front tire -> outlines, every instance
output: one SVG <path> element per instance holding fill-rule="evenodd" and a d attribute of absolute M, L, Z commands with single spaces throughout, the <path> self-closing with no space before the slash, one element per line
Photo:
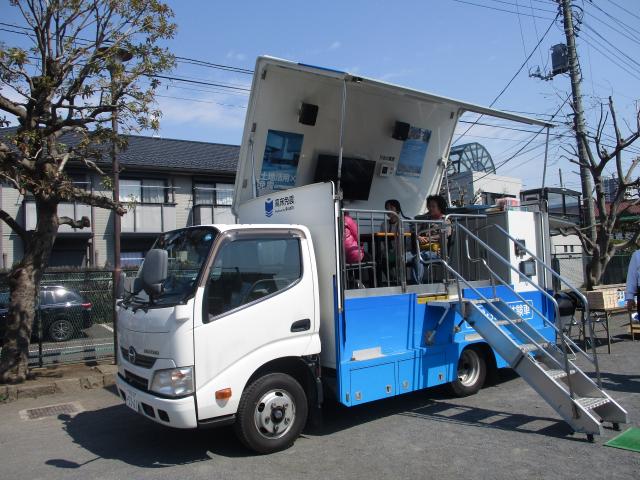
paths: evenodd
<path fill-rule="evenodd" d="M 286 374 L 278 373 L 272 373 L 259 378 L 252 383 L 245 389 L 239 404 L 235 426 L 236 435 L 246 447 L 258 453 L 269 453 L 285 449 L 292 445 L 303 429 L 306 423 L 308 412 L 307 398 L 304 390 L 294 378 Z"/>
<path fill-rule="evenodd" d="M 477 349 L 469 347 L 464 349 L 461 355 L 458 363 L 456 380 L 451 383 L 451 389 L 454 394 L 459 397 L 463 397 L 475 394 L 481 389 L 485 381 L 487 370 L 486 361 L 482 352 Z"/>

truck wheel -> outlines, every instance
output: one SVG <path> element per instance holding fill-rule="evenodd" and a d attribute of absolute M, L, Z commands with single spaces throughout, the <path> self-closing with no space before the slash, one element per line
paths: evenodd
<path fill-rule="evenodd" d="M 460 357 L 457 368 L 457 374 L 456 378 L 450 385 L 453 392 L 456 396 L 461 397 L 468 396 L 477 393 L 481 388 L 485 381 L 487 368 L 484 355 L 477 349 L 468 347 L 464 349 Z"/>
<path fill-rule="evenodd" d="M 56 342 L 61 342 L 70 340 L 73 337 L 75 330 L 73 323 L 69 319 L 65 317 L 61 317 L 56 319 L 49 325 L 48 332 L 50 339 Z"/>
<path fill-rule="evenodd" d="M 285 449 L 292 445 L 301 432 L 305 425 L 308 412 L 307 398 L 304 390 L 294 378 L 288 375 L 280 373 L 272 373 L 259 378 L 246 388 L 240 400 L 235 425 L 235 430 L 238 437 L 244 445 L 258 453 L 269 453 Z"/>

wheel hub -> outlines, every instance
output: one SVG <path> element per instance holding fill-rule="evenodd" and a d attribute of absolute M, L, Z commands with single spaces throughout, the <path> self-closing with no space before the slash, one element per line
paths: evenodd
<path fill-rule="evenodd" d="M 480 368 L 478 354 L 472 350 L 465 350 L 460 359 L 457 372 L 460 383 L 466 386 L 474 385 L 480 374 Z"/>
<path fill-rule="evenodd" d="M 258 430 L 265 438 L 274 439 L 282 437 L 293 425 L 295 417 L 295 405 L 290 394 L 283 390 L 272 390 L 263 395 L 257 403 L 254 415 L 255 424 Z"/>

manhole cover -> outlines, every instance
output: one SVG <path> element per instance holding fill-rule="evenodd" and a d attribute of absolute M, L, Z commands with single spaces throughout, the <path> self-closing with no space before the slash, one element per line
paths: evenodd
<path fill-rule="evenodd" d="M 69 415 L 76 414 L 83 410 L 79 403 L 75 402 L 70 403 L 66 403 L 47 406 L 36 408 L 28 409 L 20 411 L 20 416 L 25 420 L 34 420 L 49 417 L 57 416 L 63 414 L 67 414 Z"/>

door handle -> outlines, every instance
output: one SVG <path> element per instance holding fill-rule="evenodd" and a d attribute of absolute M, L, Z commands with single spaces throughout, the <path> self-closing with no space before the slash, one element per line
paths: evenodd
<path fill-rule="evenodd" d="M 310 319 L 302 319 L 304 320 L 299 320 L 292 323 L 290 331 L 293 332 L 300 332 L 305 331 L 310 329 L 311 325 Z"/>

